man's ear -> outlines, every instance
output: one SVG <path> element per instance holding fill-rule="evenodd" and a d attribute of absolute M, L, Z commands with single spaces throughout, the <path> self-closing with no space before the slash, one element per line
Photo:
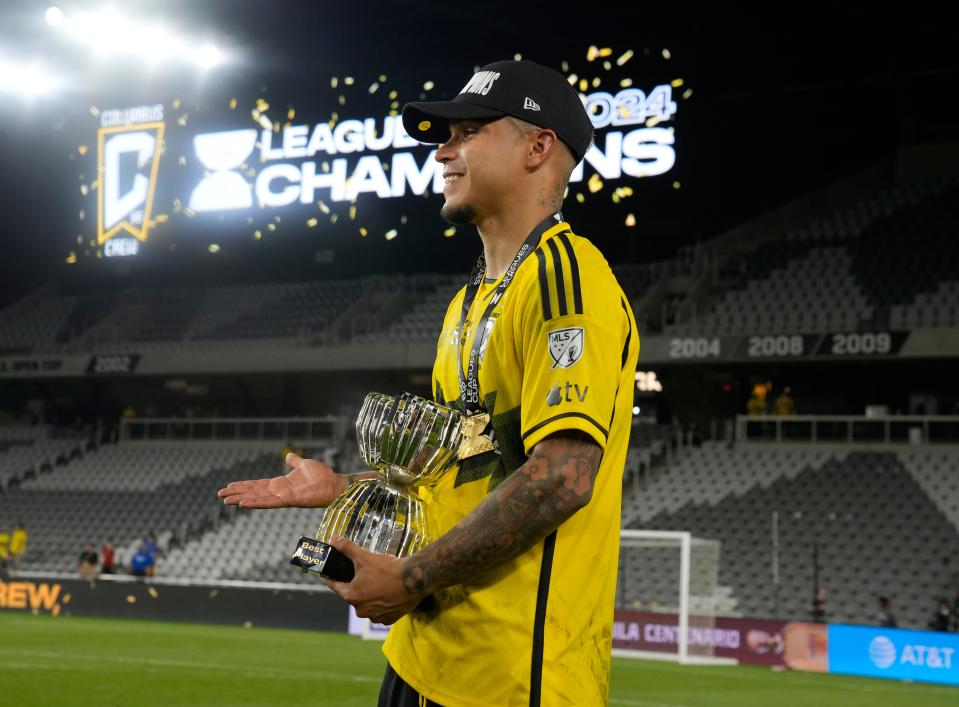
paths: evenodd
<path fill-rule="evenodd" d="M 530 133 L 530 140 L 528 150 L 527 161 L 529 169 L 537 169 L 547 160 L 552 152 L 556 149 L 558 141 L 556 134 L 552 130 L 546 129 L 541 129 Z"/>

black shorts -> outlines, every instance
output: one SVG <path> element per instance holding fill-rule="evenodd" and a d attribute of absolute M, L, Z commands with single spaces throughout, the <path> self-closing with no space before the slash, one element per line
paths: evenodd
<path fill-rule="evenodd" d="M 426 699 L 410 686 L 393 670 L 388 662 L 381 686 L 377 707 L 442 707 L 437 703 Z"/>

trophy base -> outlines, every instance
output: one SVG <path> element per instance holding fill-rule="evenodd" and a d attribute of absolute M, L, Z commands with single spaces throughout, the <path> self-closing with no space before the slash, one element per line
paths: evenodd
<path fill-rule="evenodd" d="M 319 540 L 304 536 L 299 541 L 290 562 L 294 566 L 298 567 L 305 573 L 318 575 L 330 580 L 348 582 L 354 578 L 355 570 L 352 560 L 332 546 Z"/>

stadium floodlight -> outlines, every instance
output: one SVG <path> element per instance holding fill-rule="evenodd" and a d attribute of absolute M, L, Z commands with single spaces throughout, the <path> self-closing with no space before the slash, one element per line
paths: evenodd
<path fill-rule="evenodd" d="M 193 60 L 198 66 L 205 69 L 209 69 L 214 67 L 220 63 L 222 59 L 222 54 L 217 47 L 211 44 L 205 44 L 193 53 Z"/>
<path fill-rule="evenodd" d="M 55 88 L 55 82 L 51 75 L 37 65 L 22 66 L 0 61 L 0 92 L 16 94 L 25 97 L 33 97 L 47 94 Z"/>
<path fill-rule="evenodd" d="M 64 18 L 64 14 L 60 8 L 55 6 L 50 6 L 45 12 L 45 19 L 48 25 L 52 27 L 58 27 L 62 25 Z"/>

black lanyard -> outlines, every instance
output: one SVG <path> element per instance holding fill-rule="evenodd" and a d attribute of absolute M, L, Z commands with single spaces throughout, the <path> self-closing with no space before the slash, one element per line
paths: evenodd
<path fill-rule="evenodd" d="M 490 316 L 510 285 L 520 265 L 537 248 L 544 232 L 563 221 L 559 211 L 539 223 L 526 238 L 490 299 L 488 304 L 480 319 L 473 328 L 473 339 L 470 351 L 468 369 L 464 372 L 462 351 L 464 342 L 463 334 L 465 323 L 480 286 L 485 277 L 485 257 L 481 254 L 468 279 L 462 307 L 458 331 L 459 337 L 457 355 L 461 400 L 467 414 L 472 415 L 482 411 L 479 393 L 479 373 L 481 348 L 484 343 L 486 326 Z"/>

